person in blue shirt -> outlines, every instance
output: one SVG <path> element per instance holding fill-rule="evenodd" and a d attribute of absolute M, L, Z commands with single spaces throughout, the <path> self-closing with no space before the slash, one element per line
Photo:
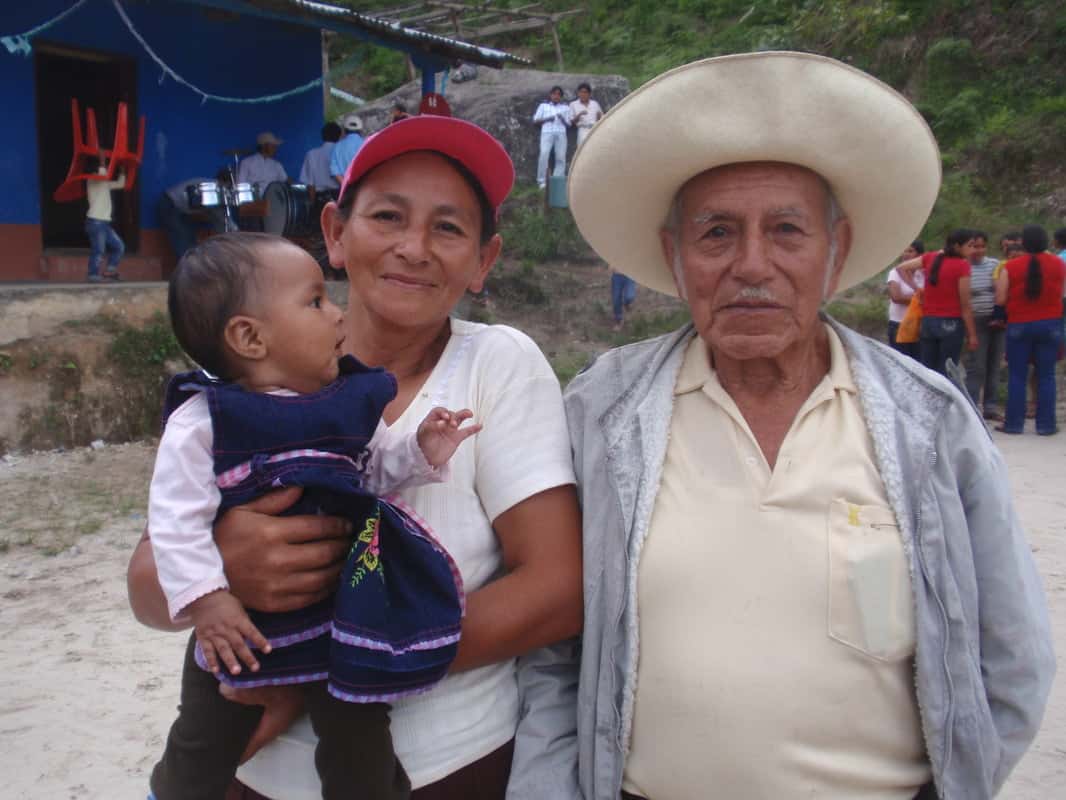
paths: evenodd
<path fill-rule="evenodd" d="M 330 173 L 339 185 L 342 181 L 348 167 L 365 140 L 362 135 L 363 127 L 363 120 L 354 112 L 346 115 L 340 122 L 345 134 L 336 144 L 333 149 L 330 160 Z"/>
<path fill-rule="evenodd" d="M 1053 236 L 1054 244 L 1054 248 L 1060 258 L 1066 261 L 1066 227 L 1062 227 L 1054 231 Z"/>

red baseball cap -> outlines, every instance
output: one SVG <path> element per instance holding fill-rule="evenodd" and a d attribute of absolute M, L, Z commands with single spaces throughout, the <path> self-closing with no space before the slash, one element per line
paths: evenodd
<path fill-rule="evenodd" d="M 417 151 L 431 151 L 453 158 L 467 168 L 480 184 L 490 205 L 497 210 L 509 193 L 514 183 L 515 172 L 512 160 L 500 142 L 487 132 L 475 124 L 451 117 L 432 115 L 419 115 L 397 121 L 366 138 L 346 171 L 338 197 L 342 201 L 348 188 L 377 166 L 402 154 Z"/>

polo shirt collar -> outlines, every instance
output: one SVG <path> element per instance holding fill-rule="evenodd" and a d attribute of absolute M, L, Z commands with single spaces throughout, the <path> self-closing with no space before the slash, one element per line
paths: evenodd
<path fill-rule="evenodd" d="M 674 396 L 706 388 L 710 390 L 709 395 L 714 396 L 722 390 L 716 373 L 711 366 L 708 351 L 697 334 L 687 349 L 675 385 Z M 843 345 L 835 331 L 828 324 L 822 323 L 828 336 L 830 351 L 830 364 L 828 373 L 811 394 L 818 394 L 827 389 L 831 391 L 845 391 L 853 394 L 857 392 Z"/>

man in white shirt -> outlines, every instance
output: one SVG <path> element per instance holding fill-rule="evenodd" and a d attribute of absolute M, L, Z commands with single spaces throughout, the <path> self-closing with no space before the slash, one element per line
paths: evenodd
<path fill-rule="evenodd" d="M 579 148 L 595 123 L 603 116 L 603 111 L 597 101 L 591 98 L 591 87 L 586 81 L 578 85 L 577 93 L 578 98 L 570 103 L 570 108 L 573 125 L 577 128 L 577 145 Z"/>
<path fill-rule="evenodd" d="M 572 123 L 570 107 L 563 100 L 563 89 L 555 85 L 550 92 L 548 101 L 539 104 L 532 121 L 541 128 L 540 148 L 537 173 L 537 182 L 541 189 L 545 188 L 549 156 L 554 152 L 554 161 L 553 176 L 565 176 L 567 143 L 566 130 Z"/>
<path fill-rule="evenodd" d="M 321 131 L 323 143 L 319 146 L 308 151 L 305 156 L 299 177 L 300 183 L 313 187 L 317 191 L 330 191 L 339 189 L 339 184 L 333 177 L 330 171 L 330 159 L 336 143 L 342 137 L 342 130 L 338 124 L 332 121 L 325 124 Z"/>
<path fill-rule="evenodd" d="M 241 161 L 238 166 L 237 183 L 249 183 L 254 185 L 260 198 L 268 184 L 274 182 L 286 182 L 288 178 L 287 173 L 281 163 L 274 158 L 278 148 L 283 142 L 271 132 L 267 131 L 259 133 L 256 140 L 257 146 L 257 152 Z"/>

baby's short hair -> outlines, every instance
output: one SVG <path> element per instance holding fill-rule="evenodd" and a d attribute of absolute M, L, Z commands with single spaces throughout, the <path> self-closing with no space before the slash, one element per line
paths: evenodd
<path fill-rule="evenodd" d="M 277 236 L 260 233 L 236 232 L 212 236 L 183 254 L 169 281 L 168 306 L 172 327 L 179 344 L 194 361 L 210 373 L 225 380 L 235 379 L 223 344 L 226 323 L 236 314 L 245 309 L 254 290 L 255 274 L 264 247 L 287 241 Z"/>

